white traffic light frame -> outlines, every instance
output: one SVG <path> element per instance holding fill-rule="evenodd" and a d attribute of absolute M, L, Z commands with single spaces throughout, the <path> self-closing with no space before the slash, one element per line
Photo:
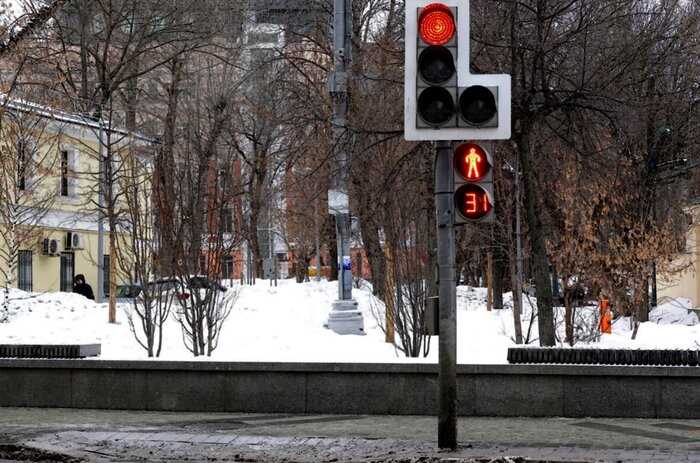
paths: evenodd
<path fill-rule="evenodd" d="M 470 0 L 406 0 L 405 80 L 404 116 L 405 139 L 411 141 L 466 140 L 506 140 L 511 138 L 511 76 L 506 74 L 491 75 L 470 73 Z M 477 85 L 498 88 L 498 127 L 471 127 L 447 128 L 419 127 L 417 119 L 417 90 L 418 10 L 432 3 L 441 3 L 449 7 L 457 8 L 457 25 L 458 55 L 456 64 L 458 84 L 459 89 Z"/>

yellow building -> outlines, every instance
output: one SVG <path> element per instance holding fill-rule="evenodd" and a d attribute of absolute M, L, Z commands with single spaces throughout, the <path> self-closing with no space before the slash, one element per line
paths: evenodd
<path fill-rule="evenodd" d="M 105 154 L 108 145 L 112 153 L 113 189 L 118 192 L 118 171 L 126 165 L 125 158 L 146 150 L 137 148 L 150 145 L 151 141 L 140 135 L 121 130 L 106 130 L 105 125 L 86 118 L 21 101 L 5 100 L 0 109 L 0 283 L 33 292 L 60 291 L 71 291 L 74 275 L 83 274 L 98 296 L 98 260 L 103 262 L 104 290 L 108 294 L 109 270 L 109 234 L 108 220 L 104 220 L 103 256 L 98 255 L 98 191 L 99 153 Z"/>
<path fill-rule="evenodd" d="M 686 298 L 692 301 L 693 307 L 700 308 L 700 200 L 697 203 L 689 208 L 689 212 L 693 218 L 693 221 L 686 240 L 686 252 L 678 258 L 677 264 L 686 269 L 679 274 L 671 276 L 660 276 L 658 281 L 659 295 L 660 303 L 665 299 L 674 298 Z"/>

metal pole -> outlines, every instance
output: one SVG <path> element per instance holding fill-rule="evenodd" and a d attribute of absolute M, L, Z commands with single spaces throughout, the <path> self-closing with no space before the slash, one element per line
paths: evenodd
<path fill-rule="evenodd" d="M 651 308 L 647 310 L 647 316 L 645 317 L 647 320 L 642 321 L 648 321 L 648 313 L 650 310 L 658 306 L 657 274 L 657 265 L 655 260 L 653 260 L 652 263 L 651 290 L 651 300 L 650 302 Z M 656 189 L 656 184 L 654 183 L 652 187 L 652 219 L 655 226 L 657 222 L 656 204 L 657 200 Z"/>
<path fill-rule="evenodd" d="M 274 265 L 272 257 L 273 253 L 272 249 L 273 247 L 272 232 L 272 186 L 271 184 L 268 202 L 268 261 L 270 266 Z M 273 284 L 274 277 L 272 274 L 270 277 L 270 286 L 274 285 Z"/>
<path fill-rule="evenodd" d="M 335 86 L 333 93 L 333 139 L 336 152 L 336 164 L 339 170 L 335 177 L 335 189 L 345 194 L 347 199 L 348 187 L 347 120 L 348 104 L 348 86 L 347 68 L 351 58 L 351 44 L 350 40 L 351 28 L 352 0 L 334 0 L 334 22 Z M 338 244 L 338 255 L 340 260 L 338 281 L 339 289 L 339 300 L 348 301 L 352 299 L 352 272 L 347 260 L 350 254 L 349 231 L 350 222 L 349 217 L 349 204 L 336 217 Z"/>
<path fill-rule="evenodd" d="M 103 143 L 103 134 L 102 111 L 100 111 L 98 121 L 99 126 L 98 139 L 98 209 L 97 230 L 98 234 L 97 243 L 97 289 L 96 294 L 98 303 L 104 302 L 104 217 L 103 213 L 104 203 L 104 166 Z"/>
<path fill-rule="evenodd" d="M 518 311 L 521 317 L 523 309 L 522 299 L 523 269 L 522 231 L 521 218 L 521 211 L 520 164 L 519 157 L 516 157 L 516 174 L 515 182 L 516 196 L 516 206 L 515 210 L 516 218 L 516 264 L 517 278 L 515 287 L 518 297 L 516 298 L 518 306 Z"/>
<path fill-rule="evenodd" d="M 339 272 L 338 279 L 338 300 L 334 302 L 328 321 L 328 327 L 339 334 L 364 334 L 364 322 L 356 301 L 352 300 L 352 274 L 350 254 L 350 216 L 348 194 L 348 154 L 347 147 L 348 75 L 347 69 L 351 61 L 352 7 L 352 0 L 334 0 L 334 22 L 333 26 L 334 58 L 334 71 L 329 78 L 329 88 L 333 105 L 333 113 L 332 117 L 334 157 L 338 170 L 332 180 L 333 190 L 329 192 L 329 203 L 333 204 L 336 225 Z"/>
<path fill-rule="evenodd" d="M 456 367 L 457 360 L 456 337 L 456 307 L 455 262 L 454 202 L 454 183 L 452 175 L 452 151 L 450 142 L 440 140 L 437 144 L 435 176 L 435 193 L 439 278 L 439 397 L 438 448 L 453 449 L 457 448 L 457 418 L 456 414 L 457 396 Z"/>
<path fill-rule="evenodd" d="M 318 198 L 316 198 L 314 202 L 314 213 L 315 235 L 315 243 L 316 265 L 316 280 L 317 282 L 321 280 L 321 267 L 320 244 L 320 235 L 318 215 Z"/>

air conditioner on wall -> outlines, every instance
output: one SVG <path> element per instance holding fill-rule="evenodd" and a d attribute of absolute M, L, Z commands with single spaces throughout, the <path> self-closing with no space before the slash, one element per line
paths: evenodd
<path fill-rule="evenodd" d="M 67 232 L 66 239 L 66 249 L 75 250 L 79 250 L 84 249 L 85 245 L 84 240 L 85 242 L 84 236 L 80 234 L 73 232 Z"/>
<path fill-rule="evenodd" d="M 46 256 L 59 256 L 61 252 L 60 240 L 56 239 L 45 238 L 43 241 L 42 254 Z"/>

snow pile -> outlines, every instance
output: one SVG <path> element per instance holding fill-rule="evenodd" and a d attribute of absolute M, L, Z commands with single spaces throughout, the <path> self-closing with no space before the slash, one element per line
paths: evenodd
<path fill-rule="evenodd" d="M 328 362 L 414 362 L 437 363 L 438 339 L 432 338 L 428 358 L 407 359 L 395 347 L 384 342 L 384 334 L 371 308 L 378 306 L 368 287 L 352 290 L 364 317 L 366 336 L 340 336 L 323 327 L 332 303 L 337 297 L 337 283 L 324 281 L 298 284 L 291 280 L 282 280 L 276 288 L 267 281 L 259 280 L 256 286 L 241 286 L 237 302 L 222 331 L 218 348 L 211 357 L 197 360 L 235 361 Z M 45 343 L 58 344 L 81 343 L 102 343 L 102 359 L 146 359 L 146 354 L 135 341 L 125 315 L 128 306 L 119 307 L 117 324 L 107 324 L 107 305 L 94 303 L 78 295 L 66 293 L 32 294 L 12 289 L 10 296 L 10 323 L 0 324 L 0 343 Z M 457 287 L 458 363 L 506 364 L 507 349 L 514 345 L 514 326 L 511 294 L 504 294 L 504 310 L 487 312 L 485 288 Z M 664 313 L 658 321 L 641 324 L 636 341 L 632 341 L 629 319 L 618 319 L 613 326 L 613 334 L 601 335 L 600 342 L 589 346 L 628 348 L 700 349 L 700 324 L 687 326 L 670 316 L 672 309 L 664 306 L 654 312 Z M 193 360 L 192 356 L 183 345 L 180 326 L 171 316 L 164 327 L 163 360 Z M 525 296 L 522 318 L 523 335 L 537 345 L 536 299 Z M 592 318 L 596 312 L 595 307 L 579 308 L 578 313 L 585 319 Z M 555 316 L 563 339 L 563 309 L 557 309 Z"/>
<path fill-rule="evenodd" d="M 667 325 L 677 324 L 691 326 L 697 325 L 699 322 L 697 314 L 691 311 L 693 305 L 691 300 L 683 298 L 678 298 L 658 306 L 650 312 L 649 317 L 650 321 L 658 324 Z"/>
<path fill-rule="evenodd" d="M 107 307 L 98 305 L 82 296 L 71 293 L 29 293 L 15 289 L 10 289 L 9 300 L 9 323 L 0 324 L 0 343 L 15 344 L 28 344 L 37 343 L 52 344 L 93 343 L 111 340 L 115 326 L 107 323 Z M 4 301 L 5 294 L 3 290 L 0 294 L 0 301 Z"/>

